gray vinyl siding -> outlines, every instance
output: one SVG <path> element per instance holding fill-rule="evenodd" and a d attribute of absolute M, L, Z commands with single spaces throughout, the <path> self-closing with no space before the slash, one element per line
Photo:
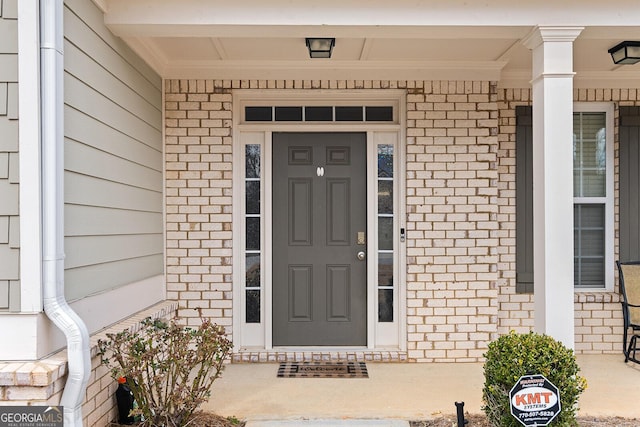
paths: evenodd
<path fill-rule="evenodd" d="M 624 262 L 633 261 L 640 261 L 640 197 L 639 193 L 640 185 L 640 107 L 621 106 L 619 112 L 620 123 L 619 132 L 620 143 L 619 156 L 619 177 L 620 183 L 619 204 L 620 238 L 619 259 Z"/>
<path fill-rule="evenodd" d="M 528 106 L 517 106 L 516 111 L 516 293 L 533 293 L 533 157 L 532 107 Z"/>
<path fill-rule="evenodd" d="M 0 0 L 0 311 L 15 311 L 19 309 L 19 224 L 18 137 L 18 41 L 17 0 Z"/>
<path fill-rule="evenodd" d="M 72 301 L 163 273 L 163 212 L 161 78 L 104 26 L 102 14 L 90 0 L 66 0 L 64 14 L 65 36 L 65 108 L 65 278 L 66 298 Z"/>

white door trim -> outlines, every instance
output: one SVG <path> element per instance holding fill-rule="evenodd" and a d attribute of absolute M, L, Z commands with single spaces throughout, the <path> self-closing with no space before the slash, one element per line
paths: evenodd
<path fill-rule="evenodd" d="M 395 145 L 394 168 L 394 322 L 380 323 L 376 317 L 378 300 L 376 267 L 377 237 L 367 239 L 367 280 L 367 346 L 361 350 L 406 350 L 406 277 L 405 246 L 400 240 L 400 228 L 406 229 L 405 218 L 405 142 L 406 93 L 402 90 L 371 90 L 236 90 L 233 95 L 234 186 L 233 191 L 233 254 L 234 258 L 233 295 L 233 340 L 237 350 L 272 350 L 272 278 L 271 261 L 272 230 L 271 145 L 273 132 L 365 132 L 367 136 L 367 236 L 377 236 L 377 143 L 391 143 Z M 245 318 L 246 293 L 244 280 L 245 272 L 244 199 L 245 172 L 244 155 L 246 144 L 256 144 L 261 146 L 261 232 L 261 323 L 246 323 Z M 243 111 L 245 106 L 276 106 L 342 105 L 356 103 L 367 105 L 394 105 L 394 122 L 367 122 L 359 123 L 327 122 L 323 123 L 297 122 L 243 122 Z M 307 352 L 312 348 L 304 347 Z"/>

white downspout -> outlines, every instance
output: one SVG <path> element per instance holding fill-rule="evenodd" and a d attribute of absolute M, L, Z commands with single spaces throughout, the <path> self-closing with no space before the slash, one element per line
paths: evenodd
<path fill-rule="evenodd" d="M 68 427 L 82 427 L 82 406 L 90 373 L 89 334 L 83 321 L 69 306 L 64 296 L 64 188 L 63 184 L 64 162 L 64 126 L 63 113 L 64 103 L 63 80 L 64 67 L 63 60 L 63 0 L 40 0 L 41 46 L 41 89 L 42 93 L 41 120 L 43 211 L 43 297 L 45 312 L 55 325 L 65 334 L 67 342 L 68 374 L 60 404 L 64 407 L 64 424 Z"/>

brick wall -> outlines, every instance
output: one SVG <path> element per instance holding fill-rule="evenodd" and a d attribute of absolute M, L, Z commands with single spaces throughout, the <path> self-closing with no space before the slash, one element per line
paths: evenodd
<path fill-rule="evenodd" d="M 202 315 L 216 319 L 217 323 L 230 327 L 232 323 L 232 188 L 231 91 L 220 85 L 214 87 L 213 81 L 193 80 L 171 80 L 165 82 L 166 233 L 167 298 L 180 300 L 179 316 L 186 319 L 187 323 L 198 322 L 198 309 L 202 309 Z"/>
<path fill-rule="evenodd" d="M 498 112 L 495 86 L 487 82 L 426 82 L 409 91 L 407 133 L 407 260 L 408 348 L 409 358 L 418 361 L 477 361 L 486 349 L 487 342 L 496 337 L 498 308 L 496 297 L 498 228 L 497 215 L 497 141 Z"/>
<path fill-rule="evenodd" d="M 180 300 L 180 315 L 188 319 L 198 315 L 193 308 L 199 307 L 225 325 L 231 325 L 231 237 L 231 155 L 231 90 L 254 89 L 365 89 L 404 88 L 408 90 L 408 149 L 407 168 L 408 220 L 407 224 L 409 353 L 411 359 L 422 361 L 445 360 L 477 360 L 497 331 L 497 208 L 497 110 L 495 85 L 485 82 L 337 81 L 241 81 L 171 80 L 165 82 L 167 197 L 167 277 L 169 297 Z"/>
<path fill-rule="evenodd" d="M 196 317 L 198 308 L 230 328 L 232 321 L 232 100 L 231 91 L 249 89 L 407 89 L 406 189 L 407 195 L 407 325 L 408 359 L 414 361 L 473 361 L 481 359 L 489 341 L 512 329 L 525 333 L 533 327 L 533 295 L 515 294 L 515 106 L 531 104 L 531 91 L 526 89 L 499 89 L 491 82 L 372 81 L 310 81 L 170 80 L 165 82 L 167 229 L 167 282 L 169 298 L 179 299 L 181 316 L 190 321 Z M 617 352 L 622 327 L 617 293 L 576 293 L 576 345 L 579 352 Z M 575 101 L 614 101 L 618 104 L 638 103 L 638 92 L 629 90 L 575 90 Z M 253 359 L 268 359 L 264 354 Z"/>

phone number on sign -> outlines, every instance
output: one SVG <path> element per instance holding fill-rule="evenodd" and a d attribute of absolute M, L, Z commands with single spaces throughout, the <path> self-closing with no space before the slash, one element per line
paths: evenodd
<path fill-rule="evenodd" d="M 541 417 L 552 417 L 555 413 L 551 411 L 536 411 L 534 412 L 524 412 L 519 414 L 519 418 L 524 419 L 534 418 Z"/>

